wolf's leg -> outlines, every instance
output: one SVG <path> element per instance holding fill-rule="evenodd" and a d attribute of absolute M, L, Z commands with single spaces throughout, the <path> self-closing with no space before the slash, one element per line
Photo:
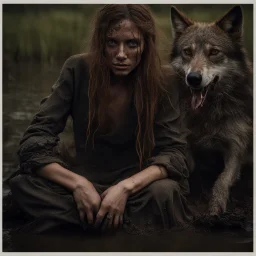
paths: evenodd
<path fill-rule="evenodd" d="M 240 173 L 242 158 L 241 154 L 239 154 L 234 150 L 230 150 L 228 154 L 225 158 L 225 167 L 224 171 L 220 174 L 213 187 L 212 194 L 212 196 L 209 207 L 209 211 L 210 215 L 217 215 L 221 213 L 226 211 L 227 202 L 229 197 L 229 192 L 230 188 L 239 177 Z"/>

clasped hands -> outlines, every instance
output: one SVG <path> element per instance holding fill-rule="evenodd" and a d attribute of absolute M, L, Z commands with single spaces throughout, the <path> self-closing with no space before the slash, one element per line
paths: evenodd
<path fill-rule="evenodd" d="M 96 229 L 106 230 L 111 229 L 116 229 L 122 226 L 123 222 L 123 216 L 127 200 L 130 194 L 128 189 L 126 187 L 122 182 L 110 187 L 106 190 L 100 195 L 98 193 L 92 183 L 87 181 L 85 184 L 80 184 L 74 189 L 73 194 L 74 199 L 77 205 L 81 221 L 84 222 L 86 216 L 89 225 Z"/>

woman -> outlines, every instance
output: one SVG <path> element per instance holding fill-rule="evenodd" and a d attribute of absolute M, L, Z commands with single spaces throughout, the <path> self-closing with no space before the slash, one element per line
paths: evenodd
<path fill-rule="evenodd" d="M 35 219 L 29 226 L 30 231 L 42 232 L 66 223 L 94 229 L 109 229 L 121 227 L 125 221 L 127 228 L 134 226 L 141 228 L 149 227 L 160 228 L 169 228 L 184 222 L 188 219 L 185 196 L 188 191 L 188 171 L 185 157 L 186 143 L 181 123 L 178 102 L 178 94 L 175 78 L 170 69 L 162 69 L 156 46 L 156 32 L 154 20 L 148 7 L 144 5 L 127 4 L 119 5 L 105 5 L 98 13 L 95 21 L 89 54 L 74 55 L 66 61 L 50 96 L 43 100 L 39 111 L 26 131 L 21 141 L 19 150 L 20 162 L 20 174 L 10 181 L 13 196 L 22 209 Z M 76 166 L 68 166 L 61 158 L 56 148 L 59 139 L 58 134 L 63 131 L 68 115 L 72 115 L 76 153 Z"/>

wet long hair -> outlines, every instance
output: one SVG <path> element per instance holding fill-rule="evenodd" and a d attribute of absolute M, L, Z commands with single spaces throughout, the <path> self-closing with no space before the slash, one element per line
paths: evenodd
<path fill-rule="evenodd" d="M 141 57 L 141 61 L 133 72 L 134 100 L 134 104 L 136 109 L 138 122 L 136 132 L 136 149 L 139 159 L 141 169 L 144 160 L 150 156 L 155 145 L 154 130 L 154 121 L 160 96 L 164 90 L 162 82 L 163 78 L 160 58 L 157 51 L 157 34 L 154 19 L 149 7 L 141 4 L 109 4 L 100 9 L 96 15 L 89 49 L 90 57 L 89 88 L 88 92 L 89 100 L 89 120 L 87 132 L 87 141 L 90 136 L 94 137 L 96 130 L 106 121 L 105 117 L 108 104 L 109 104 L 110 70 L 107 66 L 105 60 L 105 56 L 106 34 L 110 27 L 117 22 L 125 19 L 129 19 L 136 25 L 144 39 L 144 49 Z M 92 124 L 97 123 L 97 128 Z"/>

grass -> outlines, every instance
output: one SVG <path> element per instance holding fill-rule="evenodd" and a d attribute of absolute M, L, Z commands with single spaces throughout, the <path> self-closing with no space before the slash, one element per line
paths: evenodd
<path fill-rule="evenodd" d="M 24 10 L 20 11 L 11 11 L 16 8 L 4 8 L 9 6 L 4 5 L 3 10 L 3 54 L 4 58 L 18 60 L 37 60 L 49 62 L 66 58 L 73 54 L 79 53 L 86 50 L 88 42 L 88 37 L 91 30 L 91 23 L 92 16 L 100 5 L 64 5 L 52 7 L 45 9 L 39 4 L 35 12 L 35 5 L 25 5 Z M 161 31 L 159 39 L 160 43 L 159 49 L 161 58 L 166 61 L 171 44 L 170 5 L 150 5 L 155 15 L 157 24 Z M 232 5 L 186 5 L 175 5 L 192 19 L 202 21 L 213 21 L 222 16 Z M 244 26 L 245 44 L 251 58 L 253 53 L 253 35 L 252 30 L 253 14 L 252 5 L 243 5 L 244 17 Z"/>
<path fill-rule="evenodd" d="M 89 17 L 80 12 L 75 13 L 63 10 L 53 10 L 55 11 L 44 12 L 37 14 L 29 13 L 25 15 L 19 14 L 9 14 L 4 13 L 3 18 L 3 49 L 4 53 L 16 59 L 35 59 L 45 61 L 51 61 L 55 59 L 65 58 L 77 52 L 83 51 L 86 45 L 86 41 L 88 37 L 89 25 Z"/>

